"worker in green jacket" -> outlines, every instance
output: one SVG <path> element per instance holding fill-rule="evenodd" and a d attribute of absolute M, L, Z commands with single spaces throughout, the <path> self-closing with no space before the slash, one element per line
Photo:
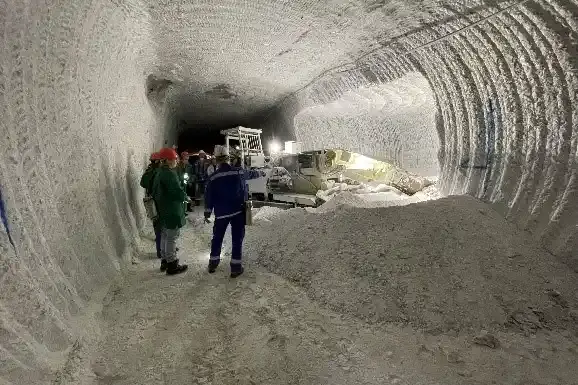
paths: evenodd
<path fill-rule="evenodd" d="M 164 148 L 159 151 L 160 158 L 162 158 L 161 165 L 157 170 L 152 185 L 152 195 L 157 207 L 159 225 L 162 227 L 161 236 L 161 271 L 166 271 L 168 275 L 183 273 L 187 268 L 187 264 L 180 265 L 177 256 L 177 241 L 180 235 L 180 230 L 185 224 L 185 204 L 187 197 L 175 169 L 178 162 L 178 156 L 175 150 L 171 148 Z"/>
<path fill-rule="evenodd" d="M 151 154 L 150 161 L 149 165 L 142 176 L 140 182 L 141 187 L 145 189 L 147 197 L 152 195 L 152 184 L 155 175 L 160 163 L 160 154 L 156 152 Z M 153 226 L 155 234 L 155 239 L 157 258 L 161 259 L 161 227 L 159 223 L 158 218 L 153 220 Z"/>

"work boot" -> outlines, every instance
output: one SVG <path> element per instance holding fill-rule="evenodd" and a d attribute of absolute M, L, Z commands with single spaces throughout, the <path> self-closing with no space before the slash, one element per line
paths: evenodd
<path fill-rule="evenodd" d="M 179 274 L 187 270 L 188 269 L 188 265 L 184 264 L 183 265 L 179 265 L 178 260 L 173 261 L 167 264 L 166 274 L 168 275 L 172 275 Z"/>
<path fill-rule="evenodd" d="M 216 270 L 219 264 L 218 262 L 209 262 L 208 268 L 208 272 L 211 274 L 213 274 Z"/>
<path fill-rule="evenodd" d="M 239 270 L 239 268 L 234 271 L 231 271 L 230 277 L 232 278 L 236 278 L 243 274 L 244 270 L 245 269 L 241 266 Z"/>
<path fill-rule="evenodd" d="M 161 262 L 160 271 L 163 272 L 167 270 L 167 264 L 166 260 L 162 259 Z"/>

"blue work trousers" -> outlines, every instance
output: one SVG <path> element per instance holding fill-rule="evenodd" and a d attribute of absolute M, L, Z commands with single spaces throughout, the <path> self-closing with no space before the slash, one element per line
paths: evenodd
<path fill-rule="evenodd" d="M 222 245 L 227 228 L 230 223 L 231 227 L 232 248 L 231 259 L 231 271 L 233 272 L 242 270 L 242 248 L 245 232 L 245 212 L 240 213 L 230 217 L 215 219 L 213 229 L 213 236 L 211 244 L 210 263 L 211 266 L 216 266 L 219 264 Z"/>

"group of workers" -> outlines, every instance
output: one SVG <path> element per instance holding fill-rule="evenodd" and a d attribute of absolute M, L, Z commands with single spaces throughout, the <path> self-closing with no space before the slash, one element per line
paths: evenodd
<path fill-rule="evenodd" d="M 184 185 L 185 191 L 189 197 L 192 197 L 197 203 L 201 200 L 204 193 L 204 188 L 207 178 L 216 170 L 216 161 L 213 156 L 209 161 L 207 154 L 202 150 L 197 153 L 198 159 L 194 163 L 190 163 L 190 154 L 186 151 L 181 153 L 181 161 L 177 167 L 177 172 Z M 191 211 L 190 203 L 187 207 L 187 211 Z"/>
<path fill-rule="evenodd" d="M 263 172 L 244 169 L 230 164 L 228 149 L 224 146 L 216 145 L 211 164 L 207 160 L 206 154 L 199 152 L 199 160 L 194 164 L 189 164 L 189 153 L 181 153 L 181 159 L 173 148 L 164 148 L 150 156 L 150 163 L 143 175 L 140 184 L 146 191 L 147 196 L 152 197 L 155 206 L 156 216 L 152 217 L 158 258 L 162 260 L 160 270 L 169 275 L 178 274 L 187 270 L 187 265 L 179 263 L 177 243 L 181 229 L 186 223 L 187 204 L 191 202 L 188 191 L 194 190 L 204 192 L 205 208 L 204 215 L 206 224 L 214 212 L 213 234 L 208 269 L 209 273 L 214 273 L 219 265 L 222 246 L 226 230 L 231 224 L 232 250 L 230 267 L 232 279 L 243 273 L 242 258 L 242 246 L 245 232 L 248 191 L 246 180 L 258 178 L 264 175 Z"/>

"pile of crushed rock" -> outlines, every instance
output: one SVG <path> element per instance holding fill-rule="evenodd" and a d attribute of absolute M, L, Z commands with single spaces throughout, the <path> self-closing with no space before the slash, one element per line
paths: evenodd
<path fill-rule="evenodd" d="M 340 207 L 356 207 L 371 208 L 397 206 L 401 206 L 424 201 L 438 199 L 443 196 L 436 186 L 432 184 L 413 195 L 408 195 L 390 186 L 380 185 L 373 187 L 361 185 L 352 187 L 359 187 L 355 189 L 349 188 L 335 191 L 334 193 L 329 195 L 327 201 L 320 206 L 314 209 L 310 208 L 306 210 L 313 213 L 324 213 L 333 211 Z"/>
<path fill-rule="evenodd" d="M 392 322 L 407 323 L 432 333 L 509 329 L 532 332 L 542 328 L 555 329 L 575 329 L 578 322 L 578 275 L 535 244 L 529 235 L 519 230 L 484 203 L 467 196 L 454 196 L 405 206 L 366 208 L 364 202 L 356 201 L 349 205 L 338 205 L 313 212 L 302 209 L 294 209 L 278 212 L 268 221 L 257 221 L 248 230 L 245 245 L 249 262 L 257 263 L 305 288 L 309 295 L 334 310 L 351 314 L 371 322 Z"/>
<path fill-rule="evenodd" d="M 275 207 L 267 206 L 260 207 L 262 208 L 253 209 L 253 221 L 270 221 L 279 217 L 286 210 Z"/>

